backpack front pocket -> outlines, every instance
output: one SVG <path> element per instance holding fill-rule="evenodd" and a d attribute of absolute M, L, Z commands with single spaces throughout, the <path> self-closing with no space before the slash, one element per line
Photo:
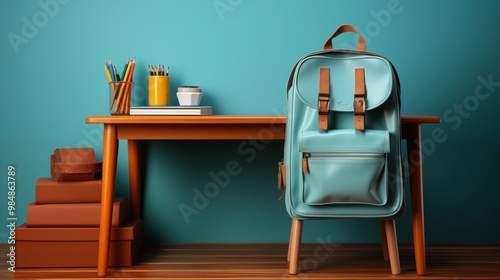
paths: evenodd
<path fill-rule="evenodd" d="M 302 156 L 303 202 L 309 205 L 354 204 L 384 205 L 387 201 L 387 184 L 388 180 L 387 155 L 389 151 L 389 135 L 387 131 L 369 130 L 362 132 L 351 130 L 341 130 L 324 133 L 313 131 L 305 131 L 301 136 L 300 148 Z"/>

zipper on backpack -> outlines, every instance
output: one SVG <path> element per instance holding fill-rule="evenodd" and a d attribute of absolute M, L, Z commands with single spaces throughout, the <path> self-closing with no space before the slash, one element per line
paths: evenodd
<path fill-rule="evenodd" d="M 320 157 L 327 158 L 347 159 L 364 158 L 362 159 L 371 158 L 376 159 L 385 157 L 385 153 L 371 153 L 367 152 L 363 153 L 357 153 L 335 152 L 320 152 L 316 153 L 304 152 L 302 156 L 302 171 L 304 174 L 309 173 L 309 169 L 308 162 L 310 157 L 318 158 L 322 158 Z"/>
<path fill-rule="evenodd" d="M 305 156 L 307 154 L 306 158 L 313 157 L 322 157 L 341 158 L 384 158 L 385 154 L 385 153 L 362 152 L 319 152 L 311 153 L 307 152 L 309 153 L 304 153 Z"/>

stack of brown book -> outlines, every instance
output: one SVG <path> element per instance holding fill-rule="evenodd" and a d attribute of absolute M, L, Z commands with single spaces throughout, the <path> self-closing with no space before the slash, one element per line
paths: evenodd
<path fill-rule="evenodd" d="M 26 223 L 16 228 L 16 267 L 97 267 L 98 244 L 101 206 L 102 180 L 76 181 L 56 181 L 51 178 L 39 178 L 36 183 L 35 202 L 29 204 L 27 210 Z M 130 220 L 128 214 L 128 200 L 124 196 L 114 199 L 113 209 L 111 241 L 109 266 L 131 266 L 140 252 L 142 245 L 142 220 Z"/>

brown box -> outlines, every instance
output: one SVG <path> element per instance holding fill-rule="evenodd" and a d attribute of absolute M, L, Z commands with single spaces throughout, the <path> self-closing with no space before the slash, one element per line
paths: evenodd
<path fill-rule="evenodd" d="M 97 267 L 99 228 L 29 228 L 24 224 L 16 228 L 16 267 L 22 268 L 33 267 Z M 109 266 L 132 266 L 141 252 L 142 248 L 142 232 L 143 228 L 141 220 L 127 220 L 122 227 L 113 227 L 111 231 Z"/>
<path fill-rule="evenodd" d="M 100 203 L 101 200 L 102 180 L 82 181 L 74 181 L 62 182 L 56 181 L 51 178 L 39 178 L 36 183 L 35 194 L 35 204 L 42 204 L 65 203 Z"/>
<path fill-rule="evenodd" d="M 99 227 L 100 221 L 101 203 L 85 203 L 63 204 L 38 204 L 32 203 L 28 205 L 27 210 L 26 223 L 27 227 Z M 122 198 L 115 198 L 113 205 L 112 226 L 121 226 L 128 216 L 128 199 L 124 197 Z"/>

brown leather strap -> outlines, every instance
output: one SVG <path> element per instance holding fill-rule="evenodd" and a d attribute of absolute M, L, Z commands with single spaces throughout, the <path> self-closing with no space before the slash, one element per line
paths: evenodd
<path fill-rule="evenodd" d="M 366 101 L 365 78 L 365 68 L 356 68 L 355 71 L 355 83 L 354 106 L 354 114 L 355 130 L 365 130 L 365 110 L 366 106 L 365 105 Z"/>
<path fill-rule="evenodd" d="M 357 50 L 365 51 L 366 49 L 366 43 L 364 39 L 354 26 L 347 24 L 343 24 L 345 25 L 342 25 L 338 28 L 334 32 L 326 41 L 323 48 L 324 50 L 328 50 L 333 49 L 333 46 L 332 39 L 339 35 L 343 33 L 350 32 L 356 33 L 358 36 Z"/>
<path fill-rule="evenodd" d="M 280 201 L 283 197 L 285 193 L 286 181 L 286 167 L 284 164 L 283 160 L 278 163 L 278 189 L 282 192 L 280 197 L 279 198 Z"/>
<path fill-rule="evenodd" d="M 328 130 L 329 109 L 330 105 L 330 68 L 320 68 L 319 81 L 318 107 L 318 126 L 320 130 Z"/>

